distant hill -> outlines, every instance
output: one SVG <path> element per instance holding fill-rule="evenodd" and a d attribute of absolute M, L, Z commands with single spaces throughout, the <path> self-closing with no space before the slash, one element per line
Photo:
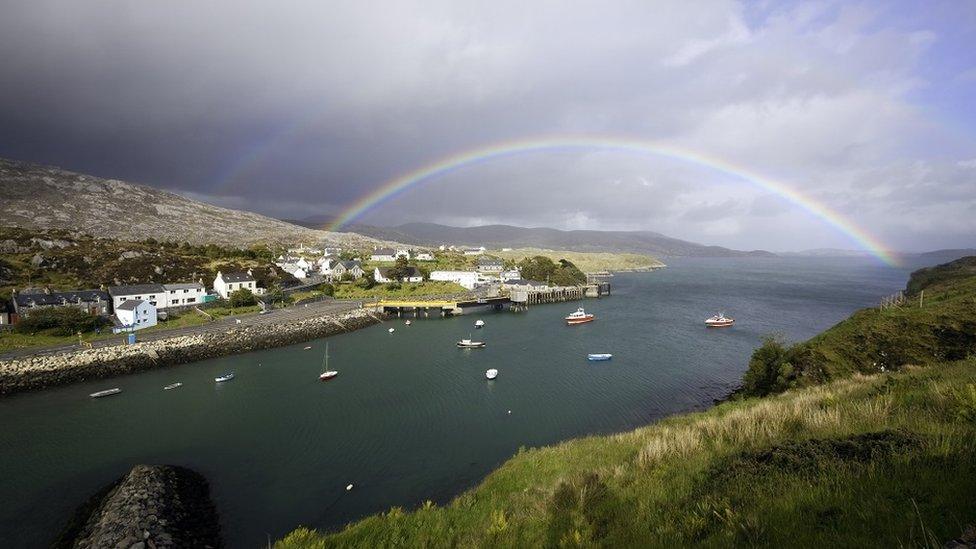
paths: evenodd
<path fill-rule="evenodd" d="M 647 231 L 630 231 L 562 230 L 547 228 L 528 228 L 506 225 L 490 225 L 474 227 L 455 227 L 430 223 L 409 223 L 393 227 L 377 227 L 365 225 L 350 225 L 349 230 L 376 238 L 394 240 L 415 245 L 434 246 L 444 244 L 482 246 L 489 248 L 539 248 L 585 252 L 623 252 L 648 254 L 659 257 L 700 257 L 775 256 L 767 251 L 740 251 L 718 246 L 707 246 L 666 236 L 659 233 Z M 294 222 L 315 227 L 328 226 L 320 220 L 303 220 Z"/>
<path fill-rule="evenodd" d="M 196 244 L 210 243 L 231 246 L 242 246 L 258 243 L 327 243 L 333 245 L 371 247 L 375 241 L 353 233 L 336 233 L 310 229 L 249 212 L 217 207 L 151 187 L 115 180 L 108 180 L 55 168 L 4 159 L 0 159 L 0 195 L 3 199 L 0 225 L 12 227 L 39 230 L 64 229 L 105 237 L 133 241 L 151 237 L 161 241 L 185 241 Z"/>

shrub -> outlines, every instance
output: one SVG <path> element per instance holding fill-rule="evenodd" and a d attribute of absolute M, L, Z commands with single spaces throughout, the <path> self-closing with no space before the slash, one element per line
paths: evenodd
<path fill-rule="evenodd" d="M 57 307 L 35 310 L 24 316 L 16 326 L 17 331 L 23 333 L 33 333 L 45 330 L 49 330 L 52 335 L 66 336 L 81 332 L 89 332 L 108 324 L 107 318 L 92 315 L 73 307 Z"/>
<path fill-rule="evenodd" d="M 793 367 L 788 361 L 788 350 L 776 337 L 767 337 L 761 346 L 754 351 L 743 380 L 743 392 L 750 396 L 763 396 L 785 390 L 793 373 Z"/>
<path fill-rule="evenodd" d="M 229 297 L 229 302 L 232 307 L 242 307 L 255 305 L 258 301 L 251 291 L 245 288 L 242 288 L 231 293 Z"/>

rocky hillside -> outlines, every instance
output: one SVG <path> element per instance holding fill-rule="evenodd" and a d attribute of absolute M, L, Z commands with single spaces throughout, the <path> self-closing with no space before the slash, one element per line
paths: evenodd
<path fill-rule="evenodd" d="M 103 237 L 134 241 L 152 237 L 157 240 L 238 246 L 260 243 L 324 243 L 346 247 L 372 247 L 376 241 L 354 233 L 335 233 L 302 227 L 253 213 L 217 207 L 154 188 L 115 180 L 108 180 L 55 168 L 4 159 L 0 159 L 0 194 L 3 198 L 1 225 L 31 229 L 69 229 Z"/>

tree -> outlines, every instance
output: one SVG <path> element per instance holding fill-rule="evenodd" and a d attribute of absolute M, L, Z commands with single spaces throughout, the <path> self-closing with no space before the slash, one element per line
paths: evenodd
<path fill-rule="evenodd" d="M 409 266 L 408 259 L 403 256 L 398 256 L 393 267 L 389 268 L 387 277 L 395 281 L 399 281 L 406 277 L 409 271 Z"/>
<path fill-rule="evenodd" d="M 372 273 L 368 273 L 355 282 L 357 286 L 363 289 L 370 289 L 374 287 L 376 283 Z"/>
<path fill-rule="evenodd" d="M 229 299 L 230 305 L 235 308 L 255 305 L 257 301 L 253 293 L 249 290 L 245 288 L 238 289 L 230 294 Z"/>
<path fill-rule="evenodd" d="M 743 378 L 743 392 L 749 396 L 764 396 L 785 390 L 792 379 L 793 367 L 789 360 L 791 353 L 777 338 L 771 336 L 765 338 L 762 345 L 753 352 L 748 369 Z"/>
<path fill-rule="evenodd" d="M 268 300 L 272 305 L 276 302 L 283 302 L 287 299 L 280 284 L 275 283 L 270 286 L 268 293 Z"/>

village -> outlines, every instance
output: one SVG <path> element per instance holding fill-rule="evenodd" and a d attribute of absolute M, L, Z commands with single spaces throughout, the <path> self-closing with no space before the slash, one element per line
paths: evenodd
<path fill-rule="evenodd" d="M 356 250 L 301 244 L 280 250 L 267 264 L 244 270 L 218 270 L 212 279 L 180 280 L 111 285 L 94 288 L 55 288 L 50 286 L 13 288 L 8 302 L 0 301 L 0 337 L 16 330 L 20 338 L 15 344 L 2 346 L 1 351 L 55 342 L 50 335 L 77 339 L 77 345 L 90 346 L 86 341 L 126 333 L 129 344 L 137 341 L 137 332 L 205 324 L 223 316 L 252 314 L 267 315 L 278 309 L 300 306 L 319 301 L 357 300 L 360 307 L 365 302 L 407 298 L 421 301 L 442 299 L 469 300 L 520 295 L 522 304 L 533 300 L 525 296 L 567 288 L 581 288 L 588 278 L 569 262 L 558 263 L 542 256 L 520 260 L 498 258 L 485 248 L 443 245 L 433 249 L 397 247 Z M 254 271 L 271 269 L 283 275 L 278 281 L 263 284 Z"/>

